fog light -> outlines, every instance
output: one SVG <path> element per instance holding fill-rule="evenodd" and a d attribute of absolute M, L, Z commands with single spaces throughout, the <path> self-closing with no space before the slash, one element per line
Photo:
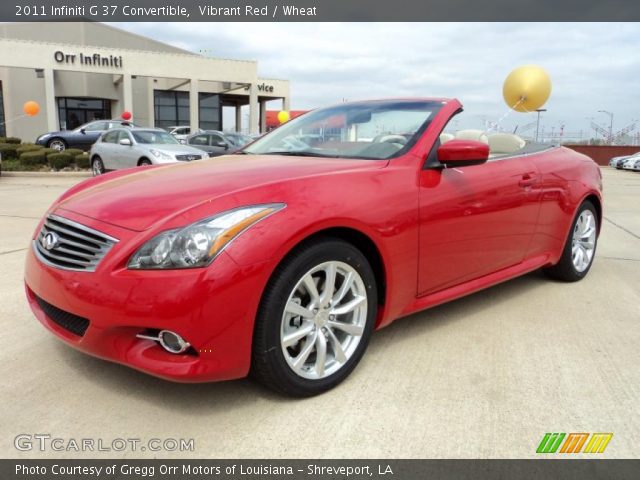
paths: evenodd
<path fill-rule="evenodd" d="M 189 349 L 190 343 L 186 342 L 181 336 L 174 332 L 167 330 L 161 330 L 156 337 L 154 336 L 142 334 L 135 335 L 140 338 L 156 341 L 167 351 L 174 354 L 180 354 Z"/>

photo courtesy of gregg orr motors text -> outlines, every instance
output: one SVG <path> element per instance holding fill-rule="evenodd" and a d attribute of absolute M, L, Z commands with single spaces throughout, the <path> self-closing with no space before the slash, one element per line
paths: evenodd
<path fill-rule="evenodd" d="M 195 440 L 191 438 L 152 438 L 146 439 L 126 437 L 109 439 L 97 438 L 65 438 L 55 437 L 50 434 L 19 434 L 14 439 L 14 448 L 19 451 L 31 451 L 44 452 L 48 451 L 61 452 L 186 452 L 195 452 Z"/>

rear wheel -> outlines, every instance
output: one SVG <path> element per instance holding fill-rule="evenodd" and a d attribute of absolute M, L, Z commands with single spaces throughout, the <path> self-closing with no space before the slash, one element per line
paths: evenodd
<path fill-rule="evenodd" d="M 564 248 L 560 261 L 555 265 L 544 270 L 547 275 L 553 278 L 569 282 L 574 282 L 580 280 L 585 277 L 590 269 L 594 259 L 596 250 L 598 234 L 598 214 L 593 204 L 589 201 L 585 201 L 580 206 L 577 212 Z"/>
<path fill-rule="evenodd" d="M 277 269 L 265 291 L 256 321 L 253 349 L 252 372 L 257 379 L 269 387 L 286 394 L 297 396 L 309 396 L 321 393 L 334 387 L 348 376 L 358 363 L 367 347 L 377 314 L 377 294 L 374 274 L 365 256 L 352 245 L 339 239 L 325 238 L 304 245 L 290 254 Z"/>
<path fill-rule="evenodd" d="M 150 160 L 146 158 L 142 158 L 138 163 L 138 166 L 147 166 L 152 165 L 151 161 Z"/>
<path fill-rule="evenodd" d="M 106 172 L 105 171 L 104 165 L 100 157 L 98 156 L 94 156 L 94 157 L 91 164 L 92 168 L 92 172 L 94 176 L 97 176 L 102 174 Z"/>

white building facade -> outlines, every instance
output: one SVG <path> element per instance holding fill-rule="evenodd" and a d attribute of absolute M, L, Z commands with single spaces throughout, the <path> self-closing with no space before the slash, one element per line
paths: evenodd
<path fill-rule="evenodd" d="M 126 111 L 131 112 L 135 123 L 145 127 L 191 126 L 192 129 L 233 130 L 257 133 L 265 131 L 266 103 L 277 99 L 269 108 L 289 110 L 289 81 L 259 78 L 257 62 L 213 58 L 196 54 L 100 23 L 71 22 L 67 23 L 25 23 L 0 25 L 0 136 L 14 136 L 31 142 L 42 133 L 73 128 L 92 120 L 118 118 Z M 37 101 L 42 109 L 37 116 L 29 117 L 23 114 L 23 104 L 30 100 Z"/>

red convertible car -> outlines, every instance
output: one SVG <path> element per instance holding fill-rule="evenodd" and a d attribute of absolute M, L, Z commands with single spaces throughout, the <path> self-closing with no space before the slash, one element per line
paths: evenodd
<path fill-rule="evenodd" d="M 52 205 L 36 229 L 26 263 L 26 293 L 32 310 L 43 325 L 68 344 L 84 352 L 170 380 L 196 382 L 232 379 L 252 374 L 261 382 L 288 395 L 313 395 L 330 389 L 350 374 L 366 350 L 372 332 L 405 316 L 541 268 L 554 278 L 566 281 L 582 280 L 592 266 L 602 217 L 601 171 L 590 158 L 559 146 L 530 144 L 514 135 L 451 129 L 460 122 L 461 103 L 445 99 L 398 99 L 350 103 L 312 111 L 287 123 L 235 154 L 197 162 L 137 168 L 98 176 L 71 188 Z"/>

